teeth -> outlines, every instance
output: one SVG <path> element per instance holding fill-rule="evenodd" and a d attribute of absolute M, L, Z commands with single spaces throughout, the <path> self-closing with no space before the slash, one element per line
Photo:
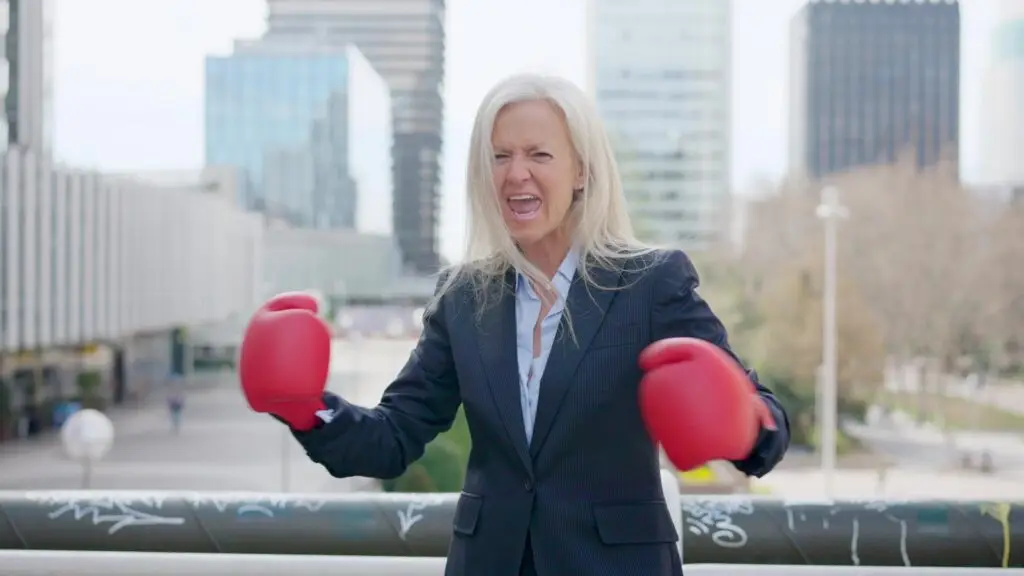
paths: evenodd
<path fill-rule="evenodd" d="M 520 195 L 516 196 L 513 196 L 508 199 L 512 200 L 533 200 L 537 199 L 537 197 L 532 195 Z"/>

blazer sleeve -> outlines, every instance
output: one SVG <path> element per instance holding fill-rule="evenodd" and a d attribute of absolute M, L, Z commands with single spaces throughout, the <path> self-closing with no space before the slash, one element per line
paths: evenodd
<path fill-rule="evenodd" d="M 426 445 L 440 433 L 450 429 L 462 401 L 450 343 L 444 301 L 425 312 L 422 332 L 413 351 L 393 382 L 386 388 L 378 405 L 372 408 L 357 406 L 330 392 L 325 392 L 325 402 L 330 410 L 319 415 L 324 422 L 310 432 L 291 431 L 312 460 L 324 466 L 331 475 L 340 478 L 356 476 L 385 479 L 398 477 L 414 462 L 423 455 Z M 443 276 L 437 287 L 444 282 Z"/>
<path fill-rule="evenodd" d="M 730 347 L 726 329 L 709 305 L 696 291 L 699 284 L 698 274 L 693 264 L 684 252 L 676 250 L 667 253 L 651 271 L 654 275 L 652 333 L 654 341 L 675 337 L 699 338 L 714 344 L 729 354 L 745 370 L 772 414 L 778 429 L 773 431 L 762 428 L 752 453 L 744 460 L 731 462 L 737 469 L 750 476 L 760 477 L 771 471 L 782 459 L 789 446 L 790 436 L 790 424 L 785 410 L 770 390 L 759 382 L 756 372 L 747 368 Z"/>

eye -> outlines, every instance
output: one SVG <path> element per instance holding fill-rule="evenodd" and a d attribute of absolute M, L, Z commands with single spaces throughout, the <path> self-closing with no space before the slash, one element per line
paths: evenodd
<path fill-rule="evenodd" d="M 494 160 L 499 161 L 507 159 L 510 156 L 506 153 L 496 153 L 494 156 Z"/>
<path fill-rule="evenodd" d="M 549 160 L 553 158 L 554 157 L 550 154 L 546 152 L 536 152 L 533 156 L 538 159 L 545 160 Z"/>

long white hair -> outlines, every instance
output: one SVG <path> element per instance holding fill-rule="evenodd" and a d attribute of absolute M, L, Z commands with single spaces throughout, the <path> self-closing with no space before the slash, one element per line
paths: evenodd
<path fill-rule="evenodd" d="M 645 254 L 654 250 L 635 237 L 628 213 L 619 172 L 612 147 L 595 105 L 578 86 L 563 78 L 532 74 L 521 74 L 504 79 L 488 92 L 478 109 L 471 137 L 467 173 L 468 227 L 466 250 L 462 262 L 454 266 L 436 294 L 436 302 L 455 284 L 464 280 L 472 281 L 481 307 L 493 289 L 502 287 L 509 269 L 520 271 L 538 285 L 553 291 L 551 280 L 520 251 L 504 221 L 493 179 L 494 151 L 492 145 L 492 132 L 498 114 L 508 105 L 528 101 L 547 101 L 559 111 L 566 122 L 574 151 L 586 177 L 582 194 L 572 205 L 569 214 L 573 244 L 580 252 L 579 276 L 590 286 L 606 289 L 614 288 L 597 286 L 587 266 L 596 266 L 619 271 L 628 258 Z"/>

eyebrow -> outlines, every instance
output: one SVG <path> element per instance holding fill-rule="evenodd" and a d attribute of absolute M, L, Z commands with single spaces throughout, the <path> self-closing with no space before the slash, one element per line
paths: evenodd
<path fill-rule="evenodd" d="M 543 144 L 532 144 L 525 147 L 525 151 L 530 152 L 534 152 L 548 148 L 548 146 Z M 504 151 L 509 149 L 509 146 L 498 145 L 493 147 L 495 151 Z"/>

